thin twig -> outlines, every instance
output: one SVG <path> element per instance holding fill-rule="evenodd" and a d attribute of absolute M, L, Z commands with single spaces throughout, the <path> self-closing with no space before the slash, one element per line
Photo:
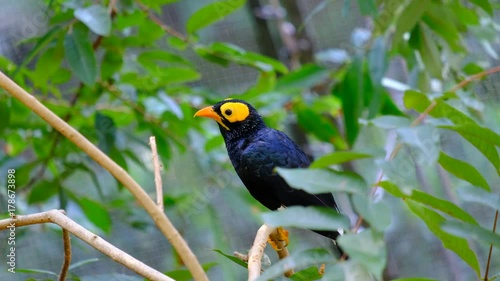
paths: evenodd
<path fill-rule="evenodd" d="M 59 277 L 58 281 L 63 281 L 67 278 L 66 277 L 69 267 L 71 263 L 72 254 L 71 247 L 71 241 L 69 233 L 66 229 L 63 228 L 62 235 L 63 233 L 64 258 L 64 259 L 63 263 Z"/>
<path fill-rule="evenodd" d="M 188 38 L 184 35 L 173 28 L 163 23 L 161 19 L 157 16 L 146 6 L 138 0 L 136 1 L 135 1 L 141 10 L 146 13 L 149 18 L 167 33 L 171 35 L 180 39 L 185 42 L 188 42 Z"/>
<path fill-rule="evenodd" d="M 14 218 L 0 220 L 0 231 L 5 230 L 8 226 L 13 224 L 17 227 L 32 225 L 36 224 L 53 223 L 68 231 L 80 239 L 117 262 L 132 270 L 138 274 L 150 280 L 167 281 L 174 281 L 174 280 L 131 256 L 103 239 L 72 220 L 65 215 L 63 210 L 52 210 L 44 212 L 27 215 L 19 215 Z M 65 256 L 66 254 L 66 243 L 69 243 L 69 239 L 64 238 L 65 248 Z M 63 276 L 63 272 L 61 272 L 60 281 Z"/>
<path fill-rule="evenodd" d="M 489 270 L 490 266 L 491 258 L 492 256 L 493 244 L 490 244 L 489 252 L 486 267 L 484 281 L 488 281 Z M 499 215 L 499 211 L 497 208 L 495 215 L 493 227 L 493 233 L 497 232 L 496 231 L 497 223 Z"/>
<path fill-rule="evenodd" d="M 152 158 L 154 170 L 154 177 L 156 189 L 157 201 L 157 206 L 164 212 L 163 197 L 162 182 L 160 168 L 161 170 L 161 166 L 159 162 L 157 150 L 155 137 L 151 135 L 149 144 L 151 148 L 152 154 Z"/>
<path fill-rule="evenodd" d="M 142 188 L 123 168 L 118 165 L 79 132 L 65 122 L 9 78 L 2 72 L 0 72 L 0 86 L 42 118 L 49 124 L 77 146 L 101 166 L 109 172 L 132 193 L 142 207 L 147 211 L 163 234 L 172 244 L 193 276 L 196 281 L 201 280 L 208 280 L 207 276 L 196 257 L 185 241 L 171 222 L 161 210 L 157 207 L 155 203 Z"/>

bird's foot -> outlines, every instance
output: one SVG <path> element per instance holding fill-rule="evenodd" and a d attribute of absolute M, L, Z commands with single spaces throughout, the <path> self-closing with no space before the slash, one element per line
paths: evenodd
<path fill-rule="evenodd" d="M 318 269 L 318 273 L 322 276 L 324 275 L 325 269 L 325 264 L 321 264 L 320 268 Z"/>
<path fill-rule="evenodd" d="M 287 247 L 289 242 L 288 235 L 288 231 L 282 227 L 278 227 L 274 232 L 269 235 L 268 239 L 268 243 L 272 246 L 275 251 L 279 251 L 283 250 L 283 248 Z"/>

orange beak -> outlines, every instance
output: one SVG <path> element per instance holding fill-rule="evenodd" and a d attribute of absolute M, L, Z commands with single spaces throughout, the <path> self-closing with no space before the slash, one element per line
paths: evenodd
<path fill-rule="evenodd" d="M 198 117 L 197 116 L 210 118 L 216 121 L 222 126 L 228 130 L 230 129 L 223 123 L 223 122 L 221 117 L 214 111 L 212 106 L 208 106 L 208 107 L 203 108 L 196 112 L 194 116 L 194 117 Z"/>

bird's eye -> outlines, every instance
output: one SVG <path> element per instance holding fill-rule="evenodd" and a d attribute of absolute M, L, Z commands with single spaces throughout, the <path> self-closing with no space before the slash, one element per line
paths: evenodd
<path fill-rule="evenodd" d="M 230 109 L 226 109 L 225 112 L 226 115 L 230 116 L 232 114 L 232 110 Z"/>

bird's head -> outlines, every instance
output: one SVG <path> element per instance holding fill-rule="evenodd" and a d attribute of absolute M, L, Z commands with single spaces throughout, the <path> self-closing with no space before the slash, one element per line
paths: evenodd
<path fill-rule="evenodd" d="M 206 107 L 201 109 L 195 113 L 194 117 L 200 116 L 203 117 L 207 117 L 213 119 L 218 123 L 221 133 L 226 140 L 246 136 L 266 126 L 261 117 L 253 106 L 242 100 L 232 99 L 226 99 L 215 104 L 215 105 Z"/>

